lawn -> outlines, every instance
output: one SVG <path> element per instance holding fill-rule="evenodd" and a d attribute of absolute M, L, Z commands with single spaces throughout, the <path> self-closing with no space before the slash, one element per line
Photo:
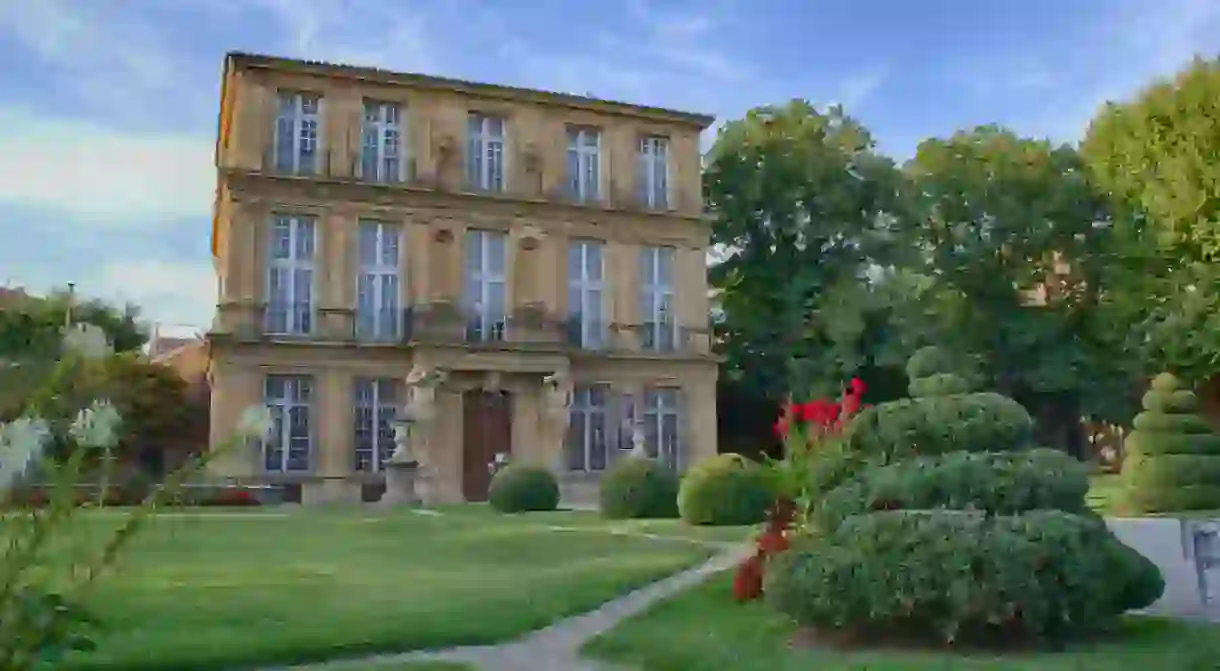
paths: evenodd
<path fill-rule="evenodd" d="M 327 511 L 174 512 L 155 519 L 135 542 L 117 572 L 96 591 L 90 603 L 108 628 L 95 655 L 68 660 L 60 669 L 160 669 L 180 671 L 351 657 L 375 651 L 403 651 L 502 641 L 594 607 L 614 597 L 707 558 L 712 550 L 696 543 L 610 534 L 593 519 L 579 517 L 576 532 L 550 529 L 573 514 L 503 517 L 485 510 L 426 516 L 405 511 L 386 515 L 355 510 Z M 82 532 L 115 527 L 120 519 L 116 513 L 100 512 L 84 517 Z"/>
<path fill-rule="evenodd" d="M 1148 668 L 1185 671 L 1210 669 L 1220 655 L 1220 627 L 1133 616 L 1124 620 L 1122 631 L 1109 639 L 1058 653 L 1030 653 L 995 656 L 906 651 L 848 652 L 792 648 L 787 645 L 795 630 L 791 623 L 761 603 L 739 604 L 731 600 L 731 576 L 719 575 L 706 584 L 679 595 L 626 622 L 588 644 L 584 650 L 587 655 L 638 667 L 644 671 L 803 671 L 814 668 L 823 671 L 1143 671 Z"/>

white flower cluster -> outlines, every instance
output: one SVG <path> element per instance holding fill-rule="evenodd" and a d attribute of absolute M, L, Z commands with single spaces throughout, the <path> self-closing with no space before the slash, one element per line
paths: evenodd
<path fill-rule="evenodd" d="M 6 424 L 0 424 L 0 493 L 10 489 L 19 476 L 25 473 L 29 466 L 41 456 L 50 436 L 50 429 L 47 422 L 39 418 L 20 418 Z"/>
<path fill-rule="evenodd" d="M 95 401 L 88 407 L 79 411 L 69 428 L 69 435 L 79 446 L 106 449 L 114 448 L 118 441 L 118 429 L 122 420 L 120 414 L 107 400 Z"/>
<path fill-rule="evenodd" d="M 236 427 L 236 432 L 239 436 L 250 439 L 266 440 L 271 432 L 273 421 L 270 411 L 265 405 L 255 405 L 247 408 L 240 417 Z"/>
<path fill-rule="evenodd" d="M 65 351 L 70 352 L 87 359 L 102 359 L 111 353 L 111 346 L 105 332 L 101 327 L 88 323 L 79 323 L 66 328 L 62 339 L 62 343 Z"/>

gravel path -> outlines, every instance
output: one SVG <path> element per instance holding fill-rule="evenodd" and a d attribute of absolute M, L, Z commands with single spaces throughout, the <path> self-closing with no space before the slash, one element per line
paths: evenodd
<path fill-rule="evenodd" d="M 1143 612 L 1150 614 L 1220 622 L 1220 568 L 1209 572 L 1211 598 L 1209 605 L 1205 607 L 1201 602 L 1197 588 L 1194 560 L 1185 559 L 1179 520 L 1170 518 L 1111 518 L 1107 522 L 1118 538 L 1150 559 L 1160 567 L 1166 583 L 1165 591 L 1161 599 Z"/>

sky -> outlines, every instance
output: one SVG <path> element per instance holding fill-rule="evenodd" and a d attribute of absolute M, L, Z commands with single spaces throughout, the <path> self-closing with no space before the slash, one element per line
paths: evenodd
<path fill-rule="evenodd" d="M 902 161 L 921 139 L 987 123 L 1001 123 L 1027 135 L 1074 143 L 1103 101 L 1128 99 L 1154 79 L 1174 73 L 1197 54 L 1214 58 L 1220 48 L 1220 0 L 638 0 L 497 2 L 493 0 L 0 0 L 0 282 L 40 292 L 71 282 L 85 295 L 135 302 L 169 334 L 207 329 L 215 308 L 215 286 L 208 241 L 216 173 L 213 161 L 220 74 L 225 51 L 236 50 L 372 66 L 568 92 L 714 114 L 721 120 L 736 118 L 752 107 L 803 97 L 819 105 L 839 103 L 872 130 L 882 150 Z"/>

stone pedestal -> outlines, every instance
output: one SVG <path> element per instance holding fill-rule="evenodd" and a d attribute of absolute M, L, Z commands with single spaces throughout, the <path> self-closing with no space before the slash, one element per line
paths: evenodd
<path fill-rule="evenodd" d="M 419 463 L 413 460 L 398 460 L 391 458 L 386 465 L 386 490 L 379 502 L 381 506 L 411 506 L 418 505 L 422 502 L 417 491 L 417 481 L 419 473 Z"/>

